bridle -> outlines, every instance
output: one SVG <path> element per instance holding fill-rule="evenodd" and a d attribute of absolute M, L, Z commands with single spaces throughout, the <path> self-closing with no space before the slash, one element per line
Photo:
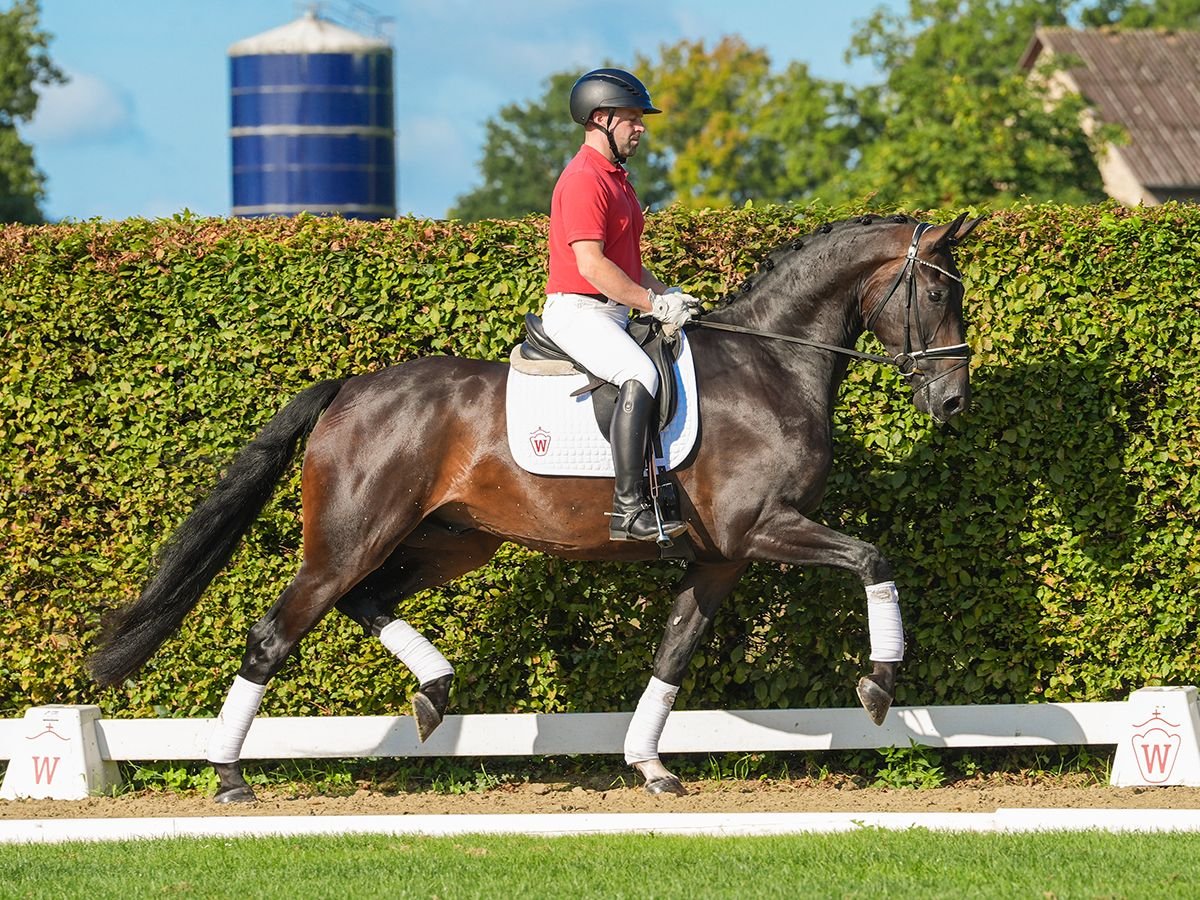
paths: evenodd
<path fill-rule="evenodd" d="M 863 324 L 869 330 L 897 291 L 903 281 L 906 285 L 906 304 L 903 351 L 894 357 L 865 353 L 852 349 L 799 337 L 699 319 L 692 322 L 699 327 L 746 334 L 779 340 L 825 350 L 851 357 L 894 366 L 906 379 L 923 373 L 919 366 L 922 360 L 956 359 L 962 362 L 923 385 L 923 389 L 966 365 L 972 352 L 966 343 L 935 347 L 930 347 L 923 333 L 919 333 L 922 349 L 912 349 L 912 325 L 914 309 L 919 306 L 917 298 L 917 266 L 926 266 L 961 284 L 962 279 L 943 268 L 918 257 L 917 252 L 921 236 L 932 226 L 928 223 L 917 223 L 904 263 L 883 299 L 871 311 Z"/>

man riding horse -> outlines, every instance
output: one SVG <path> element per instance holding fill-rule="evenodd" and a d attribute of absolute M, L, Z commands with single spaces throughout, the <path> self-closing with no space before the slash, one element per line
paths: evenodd
<path fill-rule="evenodd" d="M 647 443 L 660 380 L 653 362 L 627 333 L 630 308 L 677 328 L 691 319 L 700 306 L 693 297 L 663 283 L 642 265 L 640 244 L 645 218 L 624 166 L 645 133 L 644 115 L 658 114 L 644 85 L 633 75 L 617 68 L 593 69 L 578 79 L 570 94 L 571 119 L 584 127 L 584 144 L 562 172 L 552 194 L 549 235 L 549 277 L 542 321 L 546 334 L 584 369 L 619 388 L 610 434 L 615 478 L 610 540 L 654 541 L 683 533 L 687 524 L 674 519 L 658 522 L 643 482 Z"/>

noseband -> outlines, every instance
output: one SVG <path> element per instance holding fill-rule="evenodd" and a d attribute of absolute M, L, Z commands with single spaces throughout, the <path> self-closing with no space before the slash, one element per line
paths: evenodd
<path fill-rule="evenodd" d="M 814 347 L 854 358 L 895 366 L 903 377 L 910 378 L 924 374 L 918 365 L 922 360 L 955 359 L 964 361 L 924 384 L 921 388 L 927 388 L 935 382 L 965 366 L 971 355 L 970 347 L 965 343 L 930 348 L 924 334 L 920 334 L 922 349 L 914 351 L 911 342 L 913 310 L 919 305 L 916 296 L 916 266 L 921 265 L 933 269 L 962 285 L 962 279 L 942 268 L 917 256 L 920 237 L 932 226 L 928 223 L 917 223 L 905 262 L 882 301 L 871 311 L 864 324 L 869 330 L 902 283 L 906 282 L 906 308 L 903 352 L 893 357 L 865 353 L 848 348 L 798 337 L 733 325 L 696 319 L 693 324 L 706 328 L 746 334 Z"/>

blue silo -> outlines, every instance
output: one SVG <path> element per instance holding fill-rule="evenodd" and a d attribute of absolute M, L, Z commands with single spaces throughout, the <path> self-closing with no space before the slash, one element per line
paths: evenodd
<path fill-rule="evenodd" d="M 365 36 L 325 20 L 311 12 L 291 23 L 238 42 L 230 47 L 232 119 L 233 215 L 246 217 L 295 214 L 305 211 L 315 214 L 339 214 L 352 218 L 372 220 L 395 216 L 395 170 L 392 50 L 386 41 Z"/>

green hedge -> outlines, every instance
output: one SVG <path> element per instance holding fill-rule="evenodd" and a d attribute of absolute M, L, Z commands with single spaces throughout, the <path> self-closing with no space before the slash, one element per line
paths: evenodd
<path fill-rule="evenodd" d="M 132 683 L 101 693 L 81 666 L 104 610 L 135 597 L 159 545 L 213 483 L 222 466 L 291 395 L 317 379 L 353 374 L 433 352 L 502 359 L 516 340 L 523 314 L 541 306 L 545 220 L 462 225 L 416 220 L 368 224 L 326 219 L 233 221 L 176 218 L 0 230 L 0 410 L 0 716 L 18 715 L 31 702 L 99 702 L 109 714 L 190 716 L 214 714 L 239 663 L 246 629 L 263 613 L 298 565 L 298 464 L 240 551 L 185 624 Z M 897 702 L 914 704 L 1113 699 L 1144 685 L 1200 682 L 1200 478 L 1197 474 L 1200 396 L 1200 207 L 1171 205 L 1146 210 L 1029 206 L 994 214 L 958 254 L 967 282 L 975 408 L 946 428 L 918 415 L 896 374 L 868 363 L 853 365 L 836 414 L 837 462 L 822 516 L 828 523 L 880 545 L 896 566 L 910 645 Z M 506 545 L 491 566 L 405 603 L 402 615 L 435 637 L 459 670 L 457 712 L 629 710 L 645 684 L 679 570 L 676 565 L 575 565 Z M 681 707 L 849 706 L 868 650 L 862 589 L 847 573 L 756 565 L 727 604 L 685 683 Z M 777 242 L 815 227 L 827 210 L 772 208 L 650 215 L 648 264 L 705 297 L 733 288 Z M 335 613 L 321 623 L 266 695 L 265 714 L 388 714 L 403 710 L 412 680 L 377 644 Z"/>

